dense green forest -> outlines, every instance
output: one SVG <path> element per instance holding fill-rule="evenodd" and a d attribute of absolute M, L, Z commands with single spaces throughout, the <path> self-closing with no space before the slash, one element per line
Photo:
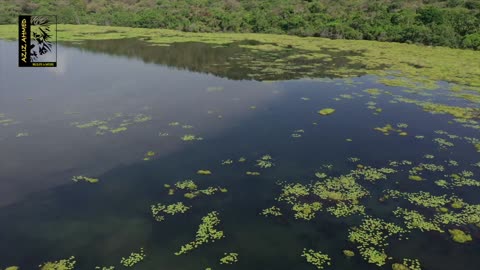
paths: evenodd
<path fill-rule="evenodd" d="M 56 14 L 60 23 L 106 25 L 172 29 L 196 32 L 238 32 L 283 33 L 304 36 L 315 36 L 339 39 L 359 39 L 426 44 L 462 48 L 480 49 L 480 0 L 260 0 L 57 0 L 3 0 L 0 9 L 0 24 L 15 23 L 19 14 Z"/>

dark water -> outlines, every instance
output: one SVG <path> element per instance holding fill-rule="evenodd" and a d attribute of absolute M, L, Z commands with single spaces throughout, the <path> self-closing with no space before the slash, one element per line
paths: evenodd
<path fill-rule="evenodd" d="M 467 104 L 460 100 L 452 100 L 440 90 L 432 98 L 405 93 L 399 88 L 381 86 L 373 76 L 355 77 L 353 81 L 339 79 L 266 82 L 249 80 L 248 71 L 238 63 L 229 63 L 229 68 L 213 70 L 214 64 L 226 64 L 228 55 L 248 52 L 226 47 L 216 50 L 204 44 L 178 44 L 170 48 L 148 49 L 153 58 L 143 57 L 143 47 L 133 41 L 127 41 L 117 48 L 107 41 L 59 48 L 59 67 L 55 69 L 16 69 L 16 43 L 0 41 L 0 112 L 15 122 L 0 129 L 0 268 L 17 264 L 23 269 L 36 269 L 40 263 L 76 256 L 78 269 L 93 269 L 98 265 L 114 265 L 121 270 L 120 259 L 143 247 L 148 257 L 133 269 L 316 269 L 299 256 L 305 247 L 328 253 L 334 262 L 328 269 L 379 269 L 376 265 L 368 264 L 358 255 L 349 259 L 342 254 L 343 249 L 357 250 L 348 240 L 348 228 L 361 222 L 358 216 L 336 219 L 323 210 L 313 221 L 295 220 L 287 209 L 283 218 L 268 218 L 258 215 L 261 210 L 276 204 L 274 199 L 280 192 L 278 180 L 305 183 L 315 181 L 315 174 L 326 163 L 334 166 L 328 173 L 334 176 L 347 173 L 356 167 L 348 157 L 359 157 L 362 164 L 379 167 L 387 166 L 389 159 L 441 164 L 450 159 L 458 161 L 459 167 L 448 167 L 429 181 L 415 184 L 400 174 L 374 184 L 360 181 L 373 195 L 362 201 L 370 215 L 391 219 L 395 203 L 379 204 L 377 200 L 385 189 L 425 190 L 437 194 L 454 192 L 470 203 L 480 203 L 478 187 L 442 190 L 432 183 L 436 177 L 464 170 L 480 173 L 479 168 L 469 165 L 480 161 L 474 148 L 465 141 L 455 140 L 455 147 L 441 151 L 431 139 L 439 137 L 434 131 L 443 130 L 460 136 L 478 137 L 478 131 L 447 123 L 452 116 L 430 114 L 413 104 L 389 103 L 393 96 L 384 94 L 374 99 L 362 90 L 377 87 L 406 97 Z M 475 241 L 463 245 L 452 242 L 447 234 L 413 232 L 407 241 L 391 241 L 386 253 L 395 258 L 418 258 L 424 269 L 473 269 L 480 263 L 478 229 L 471 228 Z M 226 238 L 203 246 L 186 255 L 174 256 L 180 246 L 193 240 L 201 218 L 213 210 L 218 211 Z M 96 135 L 96 128 L 77 128 L 72 123 L 106 119 L 122 112 L 115 122 L 141 114 L 150 116 L 152 120 L 133 124 L 126 131 L 114 134 Z M 201 187 L 218 186 L 227 188 L 228 192 L 187 200 L 179 192 L 170 197 L 164 185 L 191 178 Z M 178 201 L 193 206 L 191 211 L 159 223 L 151 217 L 150 204 Z M 387 124 L 408 123 L 408 136 L 385 136 L 372 128 Z M 239 252 L 239 263 L 221 266 L 217 261 L 226 252 Z M 262 169 L 254 166 L 255 160 L 268 153 L 275 161 L 274 168 Z M 101 179 L 97 184 L 71 182 L 74 175 L 85 175 Z M 204 141 L 185 142 L 179 138 L 187 133 L 202 136 Z M 335 108 L 337 112 L 325 118 L 317 114 L 318 110 L 327 107 Z M 373 100 L 383 111 L 377 116 L 365 104 Z M 209 169 L 214 173 L 209 176 L 196 175 L 198 169 Z M 299 129 L 305 130 L 301 138 L 292 138 L 290 134 Z M 142 160 L 149 150 L 157 153 L 151 161 Z M 245 171 L 261 171 L 261 176 L 246 176 Z M 231 158 L 235 163 L 222 167 L 221 161 Z M 354 98 L 335 100 L 341 94 L 350 94 Z M 435 160 L 424 160 L 424 154 L 435 154 Z M 208 91 L 208 87 L 222 87 L 223 91 Z M 414 139 L 414 135 L 425 135 L 425 140 Z M 241 157 L 248 159 L 245 163 L 236 162 Z M 170 122 L 180 122 L 180 126 L 170 126 Z M 184 129 L 181 125 L 192 125 L 193 129 Z M 389 262 L 382 269 L 392 269 Z M 17 137 L 20 132 L 29 135 Z M 287 74 L 284 79 L 294 78 Z"/>

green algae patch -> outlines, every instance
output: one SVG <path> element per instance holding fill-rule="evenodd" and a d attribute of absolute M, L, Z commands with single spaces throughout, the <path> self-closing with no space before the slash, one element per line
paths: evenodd
<path fill-rule="evenodd" d="M 144 260 L 146 256 L 142 247 L 139 252 L 133 252 L 127 257 L 122 257 L 120 262 L 123 266 L 128 267 L 132 267 Z"/>
<path fill-rule="evenodd" d="M 464 243 L 472 241 L 472 239 L 471 235 L 468 234 L 461 230 L 457 229 L 450 229 L 449 232 L 452 238 L 452 240 L 458 243 Z"/>
<path fill-rule="evenodd" d="M 221 259 L 220 257 L 220 264 L 233 264 L 237 262 L 238 262 L 238 258 L 239 254 L 237 253 L 224 253 L 224 255 Z"/>
<path fill-rule="evenodd" d="M 151 205 L 151 209 L 152 215 L 155 220 L 160 222 L 165 220 L 165 214 L 172 215 L 172 216 L 179 213 L 183 214 L 184 213 L 188 211 L 191 207 L 185 205 L 181 202 L 177 202 L 169 205 L 165 205 L 160 203 L 153 205 Z"/>
<path fill-rule="evenodd" d="M 179 251 L 174 253 L 176 255 L 180 255 L 188 253 L 192 250 L 197 248 L 205 243 L 214 242 L 221 239 L 225 237 L 223 231 L 217 229 L 218 225 L 220 224 L 220 220 L 218 216 L 218 212 L 212 211 L 202 218 L 202 222 L 199 226 L 198 230 L 196 234 L 195 240 L 182 246 Z"/>
<path fill-rule="evenodd" d="M 304 249 L 301 256 L 305 258 L 306 261 L 314 266 L 318 269 L 323 269 L 327 266 L 331 266 L 331 257 L 326 254 L 324 254 L 318 251 L 315 251 L 311 249 L 307 250 L 308 249 Z"/>
<path fill-rule="evenodd" d="M 47 262 L 40 265 L 40 270 L 73 270 L 75 266 L 76 262 L 74 255 L 69 258 L 51 262 Z"/>
<path fill-rule="evenodd" d="M 73 176 L 72 179 L 74 182 L 83 181 L 90 183 L 98 183 L 99 181 L 99 179 L 95 178 L 88 177 L 84 176 Z"/>
<path fill-rule="evenodd" d="M 331 108 L 325 108 L 320 110 L 319 109 L 318 114 L 319 114 L 324 116 L 332 114 L 335 112 L 335 109 Z"/>
<path fill-rule="evenodd" d="M 198 169 L 197 174 L 202 175 L 210 175 L 213 173 L 209 170 L 199 170 Z"/>

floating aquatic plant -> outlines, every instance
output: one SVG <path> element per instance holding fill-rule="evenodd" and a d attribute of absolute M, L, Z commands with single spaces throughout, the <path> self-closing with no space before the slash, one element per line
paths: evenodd
<path fill-rule="evenodd" d="M 128 267 L 132 267 L 142 261 L 143 261 L 146 256 L 142 247 L 139 252 L 133 252 L 126 258 L 122 257 L 120 262 L 123 266 Z"/>
<path fill-rule="evenodd" d="M 238 162 L 245 162 L 246 160 L 246 158 L 244 157 L 240 157 L 238 160 Z"/>
<path fill-rule="evenodd" d="M 349 157 L 347 160 L 354 163 L 360 161 L 360 159 L 355 157 Z"/>
<path fill-rule="evenodd" d="M 383 91 L 379 89 L 375 88 L 369 88 L 371 89 L 362 90 L 365 92 L 373 96 L 375 96 L 380 95 Z"/>
<path fill-rule="evenodd" d="M 453 160 L 448 160 L 447 162 L 448 166 L 459 166 L 459 163 L 457 161 Z"/>
<path fill-rule="evenodd" d="M 311 99 L 307 97 L 302 97 L 299 99 L 303 99 L 301 100 L 307 101 Z"/>
<path fill-rule="evenodd" d="M 64 259 L 52 262 L 47 262 L 39 266 L 41 270 L 73 270 L 75 266 L 76 263 L 74 255 L 67 259 Z"/>
<path fill-rule="evenodd" d="M 207 214 L 207 215 L 202 218 L 202 222 L 199 226 L 199 228 L 196 234 L 195 240 L 182 246 L 178 252 L 175 252 L 175 255 L 179 255 L 187 253 L 192 250 L 206 243 L 213 242 L 220 239 L 224 238 L 224 232 L 215 228 L 220 224 L 220 220 L 218 216 L 218 212 L 214 211 Z"/>
<path fill-rule="evenodd" d="M 408 124 L 404 123 L 398 123 L 397 126 L 399 128 L 407 128 L 408 126 Z"/>
<path fill-rule="evenodd" d="M 322 172 L 316 172 L 315 175 L 317 178 L 323 179 L 327 177 L 328 175 Z"/>
<path fill-rule="evenodd" d="M 211 86 L 213 87 L 208 87 L 207 90 L 207 92 L 220 92 L 224 90 L 224 88 L 220 86 Z"/>
<path fill-rule="evenodd" d="M 441 149 L 444 149 L 448 147 L 453 147 L 454 145 L 454 144 L 442 138 L 434 138 L 433 141 L 437 143 Z"/>
<path fill-rule="evenodd" d="M 377 182 L 375 181 L 387 179 L 387 174 L 392 174 L 398 172 L 394 169 L 390 168 L 375 168 L 367 166 L 363 166 L 358 168 L 350 174 L 354 175 L 352 176 L 358 177 L 362 176 L 365 180 L 372 182 Z"/>
<path fill-rule="evenodd" d="M 261 215 L 266 216 L 280 216 L 283 214 L 280 212 L 280 208 L 276 207 L 277 206 L 273 206 L 269 208 L 267 208 L 262 210 Z"/>
<path fill-rule="evenodd" d="M 480 181 L 473 179 L 473 172 L 464 170 L 463 172 L 446 175 L 444 176 L 449 178 L 450 181 L 446 182 L 448 181 L 442 179 L 443 181 L 440 180 L 435 182 L 438 185 L 447 188 L 456 187 L 469 186 L 473 186 L 480 187 Z"/>
<path fill-rule="evenodd" d="M 314 183 L 312 189 L 313 194 L 324 200 L 335 201 L 339 202 L 340 201 L 355 203 L 360 199 L 368 195 L 369 193 L 365 188 L 358 184 L 353 176 L 349 175 L 344 175 L 337 177 L 333 178 L 329 178 L 323 181 L 319 181 Z M 305 188 L 304 194 L 308 195 L 308 188 Z"/>
<path fill-rule="evenodd" d="M 392 270 L 421 270 L 421 266 L 419 261 L 417 260 L 419 259 L 404 259 L 402 264 L 398 263 L 396 263 L 392 264 Z"/>
<path fill-rule="evenodd" d="M 185 129 L 191 129 L 194 127 L 191 125 L 182 125 L 182 128 Z"/>
<path fill-rule="evenodd" d="M 159 136 L 164 137 L 169 136 L 169 134 L 165 132 L 159 132 Z"/>
<path fill-rule="evenodd" d="M 95 269 L 98 270 L 115 270 L 115 267 L 113 266 L 105 266 L 99 267 L 101 266 L 96 266 Z"/>
<path fill-rule="evenodd" d="M 349 229 L 349 241 L 358 244 L 359 252 L 367 262 L 381 266 L 385 264 L 388 256 L 385 254 L 384 247 L 388 246 L 388 238 L 389 238 L 395 235 L 400 235 L 406 231 L 394 223 L 390 223 L 378 218 L 367 217 L 368 218 L 363 219 L 362 225 Z"/>
<path fill-rule="evenodd" d="M 416 181 L 422 181 L 424 180 L 421 176 L 417 175 L 409 175 L 409 177 L 407 177 L 411 180 Z"/>
<path fill-rule="evenodd" d="M 307 250 L 308 249 L 304 249 L 301 256 L 305 258 L 307 262 L 313 265 L 318 269 L 324 269 L 326 265 L 327 266 L 331 265 L 331 258 L 326 254 L 320 253 L 322 252 L 315 251 L 311 249 Z"/>
<path fill-rule="evenodd" d="M 120 128 L 112 129 L 109 131 L 114 134 L 125 131 L 128 129 L 125 127 L 118 127 Z"/>
<path fill-rule="evenodd" d="M 209 170 L 199 170 L 198 169 L 197 174 L 204 175 L 210 175 L 213 173 Z"/>
<path fill-rule="evenodd" d="M 282 191 L 277 200 L 280 201 L 284 201 L 290 204 L 295 204 L 299 197 L 306 196 L 310 195 L 310 187 L 299 183 L 294 184 L 290 183 L 291 184 L 285 184 L 282 189 Z"/>
<path fill-rule="evenodd" d="M 247 170 L 246 175 L 257 176 L 261 175 L 260 174 L 259 172 L 254 172 L 248 171 Z"/>
<path fill-rule="evenodd" d="M 4 269 L 6 270 L 17 270 L 21 269 L 17 266 L 10 266 L 6 268 Z"/>
<path fill-rule="evenodd" d="M 236 262 L 238 262 L 238 253 L 224 253 L 224 257 L 220 258 L 220 264 L 232 264 Z"/>
<path fill-rule="evenodd" d="M 325 210 L 337 218 L 341 217 L 345 217 L 350 216 L 355 214 L 364 215 L 365 215 L 365 208 L 363 205 L 353 204 L 348 204 L 344 202 L 340 202 L 335 205 L 336 206 L 329 207 Z"/>
<path fill-rule="evenodd" d="M 29 136 L 29 133 L 27 132 L 21 132 L 23 133 L 19 133 L 15 136 L 18 138 L 21 137 L 25 137 Z"/>
<path fill-rule="evenodd" d="M 177 202 L 169 205 L 165 205 L 160 203 L 153 205 L 151 205 L 151 209 L 152 215 L 156 221 L 164 221 L 165 219 L 164 213 L 165 214 L 172 215 L 174 215 L 178 213 L 184 213 L 188 211 L 191 207 L 185 205 L 181 202 Z"/>
<path fill-rule="evenodd" d="M 342 251 L 345 256 L 347 257 L 351 257 L 355 256 L 355 253 L 353 251 L 349 250 L 344 250 Z"/>
<path fill-rule="evenodd" d="M 181 124 L 178 122 L 171 122 L 167 125 L 172 126 L 178 126 Z"/>
<path fill-rule="evenodd" d="M 392 132 L 397 132 L 398 135 L 402 136 L 406 136 L 407 134 L 407 133 L 399 129 L 395 129 L 391 124 L 387 124 L 383 127 L 376 127 L 373 129 L 381 132 L 385 135 L 389 135 Z"/>
<path fill-rule="evenodd" d="M 452 230 L 448 230 L 452 238 L 452 240 L 458 243 L 464 243 L 472 241 L 472 239 L 471 235 L 468 234 L 461 230 L 457 229 L 450 229 Z"/>
<path fill-rule="evenodd" d="M 84 176 L 73 176 L 72 180 L 75 182 L 81 181 L 85 181 L 91 183 L 95 183 L 99 182 L 99 179 L 95 178 L 92 178 Z"/>
<path fill-rule="evenodd" d="M 437 231 L 443 233 L 444 231 L 435 221 L 429 220 L 424 216 L 417 211 L 413 210 L 404 209 L 404 208 L 397 207 L 397 208 L 394 212 L 395 216 L 403 218 L 404 221 L 407 228 L 411 230 L 414 229 L 418 229 L 423 232 L 426 231 Z"/>
<path fill-rule="evenodd" d="M 148 151 L 145 155 L 143 160 L 147 161 L 151 159 L 151 157 L 155 156 L 155 152 L 151 151 Z"/>
<path fill-rule="evenodd" d="M 195 190 L 197 189 L 197 185 L 192 181 L 194 180 L 187 179 L 189 180 L 180 181 L 176 183 L 175 182 L 175 186 L 179 189 L 186 190 Z"/>
<path fill-rule="evenodd" d="M 260 167 L 261 168 L 269 168 L 274 166 L 274 163 L 270 160 L 272 160 L 272 157 L 269 155 L 264 155 L 258 160 L 256 166 Z"/>
<path fill-rule="evenodd" d="M 403 198 L 410 202 L 410 203 L 428 208 L 436 208 L 444 206 L 451 202 L 452 198 L 447 197 L 445 194 L 440 196 L 431 195 L 429 192 L 422 191 L 409 193 L 410 192 L 402 192 L 395 190 L 388 190 L 384 192 L 391 198 Z"/>
<path fill-rule="evenodd" d="M 325 115 L 324 116 L 332 114 L 335 112 L 335 109 L 331 108 L 325 108 L 320 110 L 317 112 L 321 115 Z"/>
<path fill-rule="evenodd" d="M 181 140 L 186 141 L 202 140 L 204 138 L 198 137 L 194 136 L 196 135 L 191 134 L 187 134 L 183 136 L 182 135 Z"/>
<path fill-rule="evenodd" d="M 233 164 L 233 160 L 232 159 L 228 159 L 226 160 L 222 160 L 221 164 L 224 165 L 229 165 Z"/>
<path fill-rule="evenodd" d="M 317 212 L 322 209 L 322 204 L 318 202 L 314 202 L 312 203 L 297 203 L 293 204 L 292 209 L 295 213 L 295 215 L 294 213 L 295 219 L 299 219 L 310 220 L 314 218 L 316 213 Z"/>

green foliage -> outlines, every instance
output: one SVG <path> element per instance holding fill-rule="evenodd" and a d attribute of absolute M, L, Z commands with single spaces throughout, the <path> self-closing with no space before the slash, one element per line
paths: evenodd
<path fill-rule="evenodd" d="M 227 0 L 223 1 L 203 0 L 182 0 L 162 1 L 140 0 L 99 1 L 83 0 L 39 0 L 35 1 L 19 0 L 4 0 L 0 8 L 0 24 L 9 24 L 16 23 L 18 14 L 57 14 L 60 23 L 77 24 L 90 24 L 154 28 L 165 28 L 193 32 L 238 32 L 283 33 L 304 36 L 318 36 L 331 38 L 356 39 L 418 43 L 475 49 L 479 50 L 480 4 L 475 0 L 464 1 L 456 0 L 444 1 L 440 0 L 422 1 L 418 0 L 408 1 L 374 1 L 362 0 L 358 1 L 344 0 L 335 1 L 273 0 L 260 1 L 250 0 Z"/>

